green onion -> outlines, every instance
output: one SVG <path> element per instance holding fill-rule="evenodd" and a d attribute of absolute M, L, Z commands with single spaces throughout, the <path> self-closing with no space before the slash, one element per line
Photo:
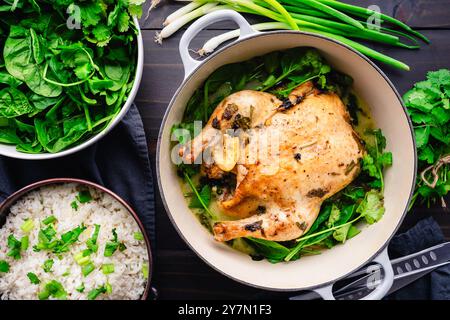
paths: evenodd
<path fill-rule="evenodd" d="M 10 267 L 9 263 L 5 260 L 0 260 L 0 272 L 6 273 L 9 272 L 10 268 Z"/>
<path fill-rule="evenodd" d="M 89 191 L 90 190 L 81 190 L 76 197 L 77 200 L 81 203 L 87 203 L 91 201 L 92 199 L 92 197 Z"/>
<path fill-rule="evenodd" d="M 142 266 L 142 272 L 144 279 L 148 279 L 149 273 L 149 265 L 146 263 L 145 262 Z"/>
<path fill-rule="evenodd" d="M 135 232 L 134 235 L 134 239 L 138 240 L 139 241 L 144 240 L 144 235 L 140 232 Z"/>
<path fill-rule="evenodd" d="M 394 25 L 408 32 L 413 34 L 427 43 L 429 44 L 430 40 L 420 33 L 414 30 L 410 27 L 404 23 L 383 13 L 378 13 L 372 10 L 344 3 L 338 1 L 330 0 L 317 0 L 331 7 L 345 11 L 349 13 L 364 17 L 368 17 L 375 14 L 379 14 L 381 19 Z"/>
<path fill-rule="evenodd" d="M 297 23 L 294 20 L 287 10 L 280 4 L 275 0 L 263 0 L 277 10 L 285 19 L 287 24 L 290 26 L 292 30 L 299 30 Z"/>
<path fill-rule="evenodd" d="M 31 219 L 27 219 L 21 226 L 21 230 L 25 233 L 29 233 L 34 227 L 34 221 Z"/>
<path fill-rule="evenodd" d="M 83 266 L 84 266 L 90 262 L 90 259 L 89 255 L 85 256 L 84 253 L 85 252 L 80 252 L 74 255 L 74 259 L 78 265 Z"/>
<path fill-rule="evenodd" d="M 32 284 L 39 284 L 41 282 L 39 278 L 38 279 L 37 275 L 31 272 L 27 273 L 27 276 Z"/>
<path fill-rule="evenodd" d="M 97 252 L 98 248 L 97 241 L 100 229 L 100 225 L 96 224 L 95 225 L 95 229 L 91 238 L 86 241 L 86 244 L 88 248 L 91 252 Z"/>
<path fill-rule="evenodd" d="M 105 257 L 109 257 L 112 256 L 117 249 L 118 248 L 118 244 L 117 243 L 109 242 L 105 245 L 104 255 Z"/>
<path fill-rule="evenodd" d="M 85 289 L 85 286 L 83 281 L 80 286 L 75 289 L 77 291 L 81 293 L 83 293 Z"/>
<path fill-rule="evenodd" d="M 104 294 L 107 293 L 107 290 L 105 286 L 101 286 L 101 287 L 91 290 L 88 294 L 88 299 L 91 300 L 95 300 L 100 294 Z"/>
<path fill-rule="evenodd" d="M 71 274 L 70 269 L 69 267 L 67 270 L 66 268 L 66 271 L 61 275 L 64 277 L 69 276 Z"/>
<path fill-rule="evenodd" d="M 114 264 L 110 263 L 111 264 L 103 264 L 102 267 L 103 274 L 109 274 L 114 273 L 115 269 Z"/>
<path fill-rule="evenodd" d="M 67 293 L 62 285 L 62 284 L 55 280 L 52 280 L 45 285 L 42 291 L 38 293 L 38 296 L 39 300 L 46 300 L 50 297 L 53 297 L 60 300 L 64 300 L 67 299 Z"/>
<path fill-rule="evenodd" d="M 23 236 L 21 239 L 21 251 L 26 251 L 28 249 L 29 245 L 29 237 L 27 236 Z"/>
<path fill-rule="evenodd" d="M 47 273 L 49 273 L 53 271 L 51 270 L 53 266 L 54 262 L 52 259 L 47 259 L 42 266 L 43 270 Z"/>
<path fill-rule="evenodd" d="M 319 10 L 332 16 L 342 21 L 360 29 L 364 29 L 364 27 L 361 23 L 347 15 L 335 9 L 320 2 L 313 0 L 301 0 L 302 2 L 303 3 L 315 9 Z"/>
<path fill-rule="evenodd" d="M 112 286 L 108 281 L 105 286 L 106 292 L 107 294 L 111 294 L 112 292 Z"/>
<path fill-rule="evenodd" d="M 91 272 L 95 270 L 95 267 L 92 262 L 89 262 L 89 263 L 82 267 L 82 273 L 84 277 L 85 275 L 85 277 L 91 273 Z"/>
<path fill-rule="evenodd" d="M 55 216 L 51 215 L 53 216 L 50 216 L 44 219 L 42 222 L 44 225 L 48 225 L 56 221 L 57 220 Z"/>
<path fill-rule="evenodd" d="M 78 203 L 75 201 L 74 200 L 71 204 L 71 206 L 76 212 L 78 209 Z"/>
<path fill-rule="evenodd" d="M 337 40 L 374 59 L 403 70 L 409 70 L 408 66 L 402 62 L 378 52 L 348 38 L 353 38 L 390 45 L 407 49 L 418 49 L 419 47 L 413 36 L 428 42 L 428 39 L 402 22 L 383 14 L 380 15 L 382 22 L 386 22 L 405 31 L 403 32 L 381 26 L 377 30 L 370 28 L 361 18 L 367 18 L 376 13 L 365 8 L 350 5 L 333 0 L 209 0 L 202 0 L 183 7 L 168 17 L 163 30 L 157 37 L 158 42 L 172 34 L 190 21 L 198 18 L 202 15 L 222 7 L 230 7 L 236 11 L 262 16 L 286 25 L 285 29 L 299 30 L 322 35 Z M 200 49 L 198 53 L 202 55 L 209 53 L 222 43 L 239 35 L 239 31 L 234 30 L 223 35 L 216 36 L 205 44 L 204 48 Z M 398 36 L 403 36 L 412 41 L 414 45 L 404 44 Z M 267 30 L 269 26 L 259 26 L 259 30 Z M 279 25 L 272 29 L 282 29 Z"/>

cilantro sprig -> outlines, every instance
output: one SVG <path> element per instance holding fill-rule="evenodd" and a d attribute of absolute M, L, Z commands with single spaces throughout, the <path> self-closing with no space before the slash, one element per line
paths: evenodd
<path fill-rule="evenodd" d="M 426 79 L 415 84 L 413 88 L 404 95 L 403 99 L 406 105 L 414 127 L 419 162 L 418 167 L 419 172 L 416 188 L 411 207 L 418 198 L 422 203 L 426 203 L 428 206 L 439 200 L 444 208 L 446 205 L 444 198 L 450 190 L 450 173 L 449 169 L 450 155 L 450 70 L 446 69 L 441 70 L 428 72 Z"/>

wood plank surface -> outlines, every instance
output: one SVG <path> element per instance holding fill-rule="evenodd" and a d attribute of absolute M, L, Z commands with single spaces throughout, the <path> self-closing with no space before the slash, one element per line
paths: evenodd
<path fill-rule="evenodd" d="M 153 244 L 156 249 L 154 283 L 159 290 L 161 299 L 214 299 L 218 298 L 229 299 L 265 298 L 286 298 L 284 294 L 273 294 L 246 286 L 229 279 L 209 267 L 188 248 L 178 235 L 168 218 L 162 204 L 158 190 L 156 191 L 157 227 L 157 242 Z M 393 82 L 401 94 L 408 90 L 412 84 L 423 79 L 427 71 L 450 67 L 450 22 L 449 15 L 450 0 L 397 0 L 393 1 L 373 0 L 349 0 L 345 2 L 362 6 L 379 5 L 383 13 L 391 15 L 421 30 L 431 41 L 431 45 L 424 45 L 417 51 L 389 48 L 382 46 L 371 46 L 409 64 L 413 69 L 409 72 L 402 72 L 379 64 Z M 169 102 L 183 78 L 183 70 L 178 51 L 178 45 L 182 30 L 159 45 L 153 41 L 156 31 L 160 30 L 166 16 L 182 5 L 173 1 L 163 0 L 157 8 L 152 11 L 147 21 L 141 21 L 145 45 L 145 60 L 144 75 L 136 101 L 142 116 L 147 135 L 151 160 L 155 177 L 155 162 L 157 137 L 161 120 Z M 446 238 L 450 241 L 450 213 L 437 207 L 416 209 L 407 216 L 401 230 L 405 230 L 424 217 L 433 216 L 441 226 Z M 192 43 L 192 50 L 200 48 L 205 41 L 215 35 L 235 27 L 232 23 L 225 22 L 214 25 L 201 33 Z M 262 20 L 252 17 L 249 20 L 254 23 Z"/>

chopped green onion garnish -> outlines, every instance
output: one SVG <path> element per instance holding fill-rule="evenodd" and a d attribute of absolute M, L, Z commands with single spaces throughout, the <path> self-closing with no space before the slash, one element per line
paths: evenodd
<path fill-rule="evenodd" d="M 23 236 L 21 239 L 21 249 L 22 251 L 26 251 L 28 249 L 29 245 L 29 237 L 27 236 Z"/>
<path fill-rule="evenodd" d="M 30 272 L 26 274 L 28 275 L 27 276 L 32 284 L 39 284 L 41 282 L 37 276 L 37 275 L 31 272 Z"/>
<path fill-rule="evenodd" d="M 144 240 L 144 237 L 142 233 L 140 232 L 135 232 L 134 235 L 134 239 L 138 240 L 141 241 L 139 240 Z"/>
<path fill-rule="evenodd" d="M 82 267 L 82 273 L 84 277 L 85 275 L 85 277 L 91 273 L 93 270 L 94 272 L 95 267 L 92 262 L 89 262 L 88 264 Z"/>
<path fill-rule="evenodd" d="M 41 300 L 46 300 L 51 296 L 60 300 L 63 300 L 67 298 L 67 294 L 62 285 L 62 284 L 55 280 L 52 280 L 45 285 L 43 290 L 42 291 L 38 293 L 38 298 Z"/>
<path fill-rule="evenodd" d="M 29 233 L 34 227 L 34 221 L 31 219 L 27 219 L 21 226 L 21 230 L 25 233 Z"/>
<path fill-rule="evenodd" d="M 91 238 L 86 241 L 86 244 L 88 248 L 91 252 L 97 252 L 98 248 L 97 242 L 98 236 L 100 229 L 100 225 L 95 224 L 95 229 L 93 233 Z"/>
<path fill-rule="evenodd" d="M 112 287 L 110 283 L 108 281 L 105 286 L 106 290 L 107 295 L 108 294 L 111 294 L 112 292 Z"/>
<path fill-rule="evenodd" d="M 101 294 L 103 294 L 107 292 L 107 290 L 105 286 L 101 286 L 101 287 L 91 290 L 88 294 L 88 299 L 90 300 L 94 300 Z"/>
<path fill-rule="evenodd" d="M 56 221 L 57 220 L 55 216 L 51 215 L 53 216 L 50 216 L 44 219 L 42 222 L 44 225 L 48 225 Z"/>
<path fill-rule="evenodd" d="M 147 279 L 148 279 L 149 271 L 149 265 L 146 263 L 144 263 L 142 267 L 142 273 L 144 278 Z"/>
<path fill-rule="evenodd" d="M 64 277 L 69 276 L 71 272 L 70 273 L 70 268 L 69 268 L 61 275 Z"/>
<path fill-rule="evenodd" d="M 109 241 L 111 242 L 106 243 L 105 247 L 104 254 L 105 257 L 109 257 L 113 255 L 116 250 L 119 249 L 119 251 L 123 251 L 126 250 L 126 247 L 124 243 L 118 241 L 118 237 L 115 227 L 113 230 L 112 228 L 113 239 Z"/>
<path fill-rule="evenodd" d="M 84 292 L 85 288 L 84 282 L 82 282 L 82 283 L 78 288 L 77 286 L 76 291 L 80 292 L 80 293 Z"/>
<path fill-rule="evenodd" d="M 90 190 L 84 190 L 80 191 L 76 198 L 80 203 L 87 203 L 91 201 L 92 199 L 92 197 L 89 191 Z"/>
<path fill-rule="evenodd" d="M 48 273 L 52 272 L 52 268 L 54 263 L 53 259 L 49 259 L 45 261 L 42 267 L 45 272 Z"/>
<path fill-rule="evenodd" d="M 110 263 L 112 264 L 103 264 L 102 266 L 102 270 L 104 274 L 109 274 L 114 273 L 115 269 L 114 264 Z"/>
<path fill-rule="evenodd" d="M 76 211 L 78 210 L 78 205 L 76 201 L 74 201 L 71 203 L 71 207 Z"/>
<path fill-rule="evenodd" d="M 0 272 L 6 273 L 9 272 L 10 268 L 10 266 L 8 262 L 4 260 L 0 260 Z"/>
<path fill-rule="evenodd" d="M 109 242 L 105 245 L 104 255 L 105 257 L 109 257 L 113 255 L 113 254 L 117 249 L 118 245 L 117 243 Z"/>
<path fill-rule="evenodd" d="M 90 257 L 88 256 L 84 256 L 83 252 L 80 252 L 75 255 L 74 254 L 74 258 L 78 265 L 83 266 L 89 263 L 90 261 Z"/>

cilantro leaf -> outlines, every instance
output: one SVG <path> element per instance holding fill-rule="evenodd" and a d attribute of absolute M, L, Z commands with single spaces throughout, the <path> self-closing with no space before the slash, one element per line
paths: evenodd
<path fill-rule="evenodd" d="M 331 210 L 329 218 L 327 224 L 328 227 L 331 227 L 335 225 L 335 223 L 339 221 L 341 213 L 340 209 L 335 205 L 333 204 L 331 208 Z"/>
<path fill-rule="evenodd" d="M 365 199 L 361 202 L 356 211 L 362 215 L 365 219 L 367 223 L 372 224 L 380 220 L 382 217 L 385 211 L 382 194 L 377 190 L 373 189 L 366 193 Z"/>
<path fill-rule="evenodd" d="M 84 27 L 95 26 L 101 21 L 103 9 L 100 1 L 94 1 L 87 3 L 83 3 L 83 5 L 79 5 L 80 9 L 81 20 Z"/>
<path fill-rule="evenodd" d="M 211 199 L 211 187 L 208 185 L 204 185 L 200 191 L 199 194 L 203 202 L 207 207 L 210 205 Z M 202 209 L 203 207 L 202 203 L 200 201 L 197 197 L 193 196 L 190 201 L 189 206 L 191 208 L 197 208 Z"/>
<path fill-rule="evenodd" d="M 348 224 L 344 225 L 333 232 L 333 237 L 336 241 L 344 243 L 346 241 L 349 230 L 350 230 L 351 224 Z"/>

